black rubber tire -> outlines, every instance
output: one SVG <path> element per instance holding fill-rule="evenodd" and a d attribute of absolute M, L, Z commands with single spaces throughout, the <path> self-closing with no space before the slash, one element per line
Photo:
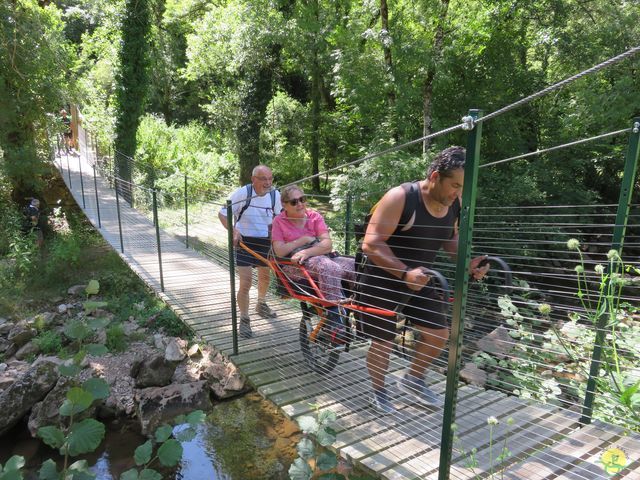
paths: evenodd
<path fill-rule="evenodd" d="M 308 311 L 303 313 L 300 323 L 299 332 L 299 338 L 302 354 L 308 366 L 314 371 L 321 374 L 326 374 L 332 371 L 338 363 L 340 352 L 339 347 L 332 345 L 328 338 L 326 338 L 321 335 L 317 336 L 315 342 L 310 342 L 309 335 L 319 320 L 318 314 Z"/>

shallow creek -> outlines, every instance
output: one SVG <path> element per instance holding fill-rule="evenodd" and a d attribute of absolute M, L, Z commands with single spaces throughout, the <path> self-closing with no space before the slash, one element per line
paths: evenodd
<path fill-rule="evenodd" d="M 162 470 L 156 465 L 150 466 L 161 472 L 164 479 L 207 480 L 272 480 L 288 479 L 287 471 L 296 454 L 295 447 L 299 438 L 297 425 L 281 415 L 273 405 L 265 401 L 255 392 L 245 396 L 216 404 L 208 414 L 206 420 L 199 428 L 195 439 L 182 444 L 184 451 L 182 462 L 176 469 Z M 117 480 L 123 472 L 135 466 L 133 455 L 135 448 L 145 442 L 146 438 L 137 433 L 133 425 L 114 422 L 108 425 L 105 440 L 94 454 L 85 457 L 99 480 Z M 17 454 L 26 457 L 28 472 L 24 478 L 37 478 L 37 471 L 43 461 L 49 458 L 61 461 L 57 453 L 31 437 L 25 427 L 19 427 L 0 438 L 0 462 L 4 463 L 11 455 Z"/>

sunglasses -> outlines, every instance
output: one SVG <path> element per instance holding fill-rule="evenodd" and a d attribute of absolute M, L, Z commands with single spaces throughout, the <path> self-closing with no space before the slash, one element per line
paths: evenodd
<path fill-rule="evenodd" d="M 287 203 L 292 206 L 295 206 L 299 203 L 306 203 L 306 196 L 301 196 L 301 197 L 293 199 L 288 200 Z"/>

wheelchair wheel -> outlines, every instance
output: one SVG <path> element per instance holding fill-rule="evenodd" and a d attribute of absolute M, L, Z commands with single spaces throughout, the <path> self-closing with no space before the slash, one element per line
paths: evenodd
<path fill-rule="evenodd" d="M 314 330 L 320 320 L 320 318 L 312 307 L 305 304 L 301 303 L 303 313 L 299 329 L 299 337 L 302 354 L 308 366 L 313 370 L 319 373 L 324 374 L 331 372 L 337 364 L 341 352 L 345 349 L 345 345 L 337 345 L 333 343 L 330 334 L 323 329 L 316 337 L 314 342 L 310 339 L 310 335 Z"/>

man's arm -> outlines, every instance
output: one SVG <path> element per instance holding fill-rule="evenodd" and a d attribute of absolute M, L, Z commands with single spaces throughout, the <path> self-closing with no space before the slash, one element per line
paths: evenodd
<path fill-rule="evenodd" d="M 486 255 L 482 255 L 471 259 L 469 266 L 469 274 L 476 280 L 481 280 L 486 275 L 490 268 L 488 263 L 480 267 L 480 263 L 488 257 Z M 459 238 L 457 225 L 456 223 L 454 237 L 443 244 L 443 249 L 447 252 L 454 262 L 456 261 L 458 248 L 458 242 Z"/>
<path fill-rule="evenodd" d="M 397 228 L 406 202 L 406 193 L 401 185 L 392 189 L 385 194 L 378 204 L 370 220 L 363 242 L 363 251 L 372 263 L 385 270 L 391 275 L 405 282 L 410 290 L 419 291 L 427 284 L 430 278 L 424 271 L 423 267 L 410 268 L 394 254 L 387 242 Z"/>
<path fill-rule="evenodd" d="M 242 236 L 235 226 L 234 224 L 233 233 L 233 239 L 234 245 L 238 245 L 238 243 L 242 240 Z M 222 212 L 218 212 L 218 217 L 224 228 L 228 230 L 228 221 L 227 216 L 223 215 Z"/>

